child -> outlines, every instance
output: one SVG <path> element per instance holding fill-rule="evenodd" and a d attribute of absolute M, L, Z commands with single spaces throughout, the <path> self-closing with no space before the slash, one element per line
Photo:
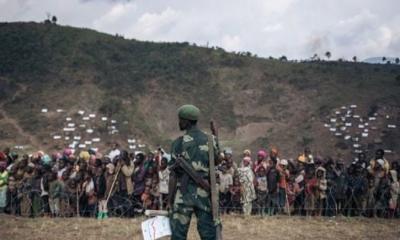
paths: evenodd
<path fill-rule="evenodd" d="M 163 157 L 161 160 L 161 162 L 160 169 L 158 173 L 159 179 L 159 183 L 160 203 L 160 209 L 166 208 L 168 196 L 169 191 L 168 187 L 169 183 L 169 179 L 170 171 L 167 167 L 167 162 L 168 162 L 167 158 Z"/>
<path fill-rule="evenodd" d="M 258 213 L 262 216 L 264 216 L 266 207 L 267 197 L 267 190 L 268 192 L 267 185 L 266 170 L 263 166 L 259 166 L 256 172 L 256 197 L 257 195 L 256 204 Z"/>
<path fill-rule="evenodd" d="M 50 210 L 53 217 L 59 216 L 60 212 L 60 198 L 61 198 L 64 187 L 63 182 L 59 179 L 57 177 L 57 173 L 53 172 L 50 177 L 49 180 L 49 200 Z"/>
<path fill-rule="evenodd" d="M 160 198 L 159 185 L 159 181 L 158 174 L 153 174 L 152 182 L 151 183 L 151 187 L 149 193 L 151 201 L 149 208 L 152 209 L 157 210 L 160 205 L 160 201 L 159 203 Z"/>
<path fill-rule="evenodd" d="M 50 170 L 44 172 L 42 175 L 40 182 L 40 186 L 42 203 L 42 209 L 44 216 L 48 216 L 50 214 L 49 199 L 48 193 L 49 189 L 49 177 L 51 174 L 51 169 L 48 169 Z"/>
<path fill-rule="evenodd" d="M 369 180 L 368 178 L 368 187 L 366 200 L 365 209 L 365 216 L 368 217 L 376 217 L 375 204 L 375 194 L 376 190 L 373 177 L 372 179 L 371 177 Z"/>
<path fill-rule="evenodd" d="M 233 184 L 230 189 L 231 198 L 231 202 L 232 210 L 238 212 L 240 211 L 241 207 L 240 203 L 241 191 L 241 187 L 240 182 L 238 177 L 234 177 L 233 182 Z"/>
<path fill-rule="evenodd" d="M 290 176 L 290 173 L 288 169 L 288 162 L 286 159 L 282 159 L 276 164 L 276 168 L 279 174 L 278 189 L 278 202 L 280 210 L 282 213 L 286 211 L 288 212 L 289 207 L 288 204 L 287 198 L 288 180 Z"/>
<path fill-rule="evenodd" d="M 223 164 L 220 169 L 219 176 L 220 183 L 219 186 L 219 195 L 221 211 L 222 213 L 226 213 L 230 210 L 228 208 L 230 204 L 231 194 L 229 190 L 231 187 L 233 183 L 232 175 L 231 174 L 227 172 L 227 167 Z"/>
<path fill-rule="evenodd" d="M 77 181 L 76 179 L 70 179 L 65 182 L 65 187 L 66 201 L 65 201 L 68 205 L 66 209 L 65 217 L 66 216 L 71 217 L 75 215 L 79 216 L 78 215 L 79 212 L 78 207 L 78 200 L 79 194 L 78 196 Z"/>
<path fill-rule="evenodd" d="M 103 170 L 101 165 L 98 165 L 95 170 L 96 172 L 94 180 L 96 195 L 98 199 L 98 212 L 97 219 L 107 219 L 108 217 L 107 202 L 106 198 L 107 198 L 106 194 L 107 186 L 106 179 L 104 175 Z"/>

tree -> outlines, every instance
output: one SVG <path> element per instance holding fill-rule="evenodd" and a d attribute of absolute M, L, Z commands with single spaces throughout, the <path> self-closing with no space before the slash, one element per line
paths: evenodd
<path fill-rule="evenodd" d="M 329 61 L 330 57 L 331 59 L 331 53 L 332 52 L 328 51 L 325 53 L 325 55 Z"/>
<path fill-rule="evenodd" d="M 312 61 L 319 61 L 320 59 L 317 53 L 315 53 L 311 58 Z"/>
<path fill-rule="evenodd" d="M 395 63 L 398 64 L 400 63 L 400 59 L 398 57 L 395 59 Z"/>
<path fill-rule="evenodd" d="M 51 19 L 50 21 L 51 14 L 48 12 L 46 12 L 46 17 L 47 17 L 44 22 L 46 24 L 51 24 Z"/>
<path fill-rule="evenodd" d="M 279 58 L 280 61 L 285 61 L 286 62 L 288 60 L 286 56 L 284 55 Z"/>
<path fill-rule="evenodd" d="M 54 24 L 58 23 L 57 22 L 57 17 L 55 16 L 53 16 L 51 22 Z"/>
<path fill-rule="evenodd" d="M 352 58 L 354 62 L 357 62 L 357 56 L 353 56 L 353 58 Z"/>
<path fill-rule="evenodd" d="M 382 57 L 382 62 L 386 62 L 386 57 Z"/>

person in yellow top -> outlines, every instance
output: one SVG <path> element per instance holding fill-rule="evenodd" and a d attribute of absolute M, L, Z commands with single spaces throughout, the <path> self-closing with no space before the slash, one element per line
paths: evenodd
<path fill-rule="evenodd" d="M 0 213 L 4 212 L 7 202 L 7 191 L 8 175 L 8 171 L 6 170 L 7 164 L 5 161 L 1 161 L 0 164 Z"/>
<path fill-rule="evenodd" d="M 382 149 L 378 149 L 375 153 L 375 158 L 371 160 L 369 164 L 368 171 L 371 175 L 375 175 L 375 170 L 377 166 L 377 164 L 379 164 L 383 162 L 382 167 L 384 171 L 384 172 L 386 176 L 389 172 L 390 168 L 389 162 L 384 158 L 384 150 Z"/>

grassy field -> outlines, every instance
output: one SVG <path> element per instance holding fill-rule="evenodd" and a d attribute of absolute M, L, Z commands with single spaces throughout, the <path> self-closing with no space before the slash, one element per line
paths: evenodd
<path fill-rule="evenodd" d="M 356 218 L 334 218 L 330 219 L 326 218 L 280 217 L 269 217 L 263 218 L 259 217 L 227 216 L 223 218 L 223 236 L 225 240 L 249 239 L 322 239 L 326 240 L 333 239 L 337 240 L 344 239 L 350 239 L 354 240 L 361 239 L 400 239 L 400 220 Z M 97 240 L 106 239 L 142 239 L 141 233 L 140 224 L 143 219 L 127 219 L 113 218 L 101 221 L 93 219 L 77 218 L 59 218 L 55 219 L 45 218 L 38 218 L 32 219 L 1 215 L 0 218 L 0 227 L 1 239 L 23 239 L 27 240 L 34 239 L 85 239 L 89 240 L 93 239 Z M 192 222 L 188 239 L 200 239 L 196 231 L 196 223 L 194 219 Z"/>

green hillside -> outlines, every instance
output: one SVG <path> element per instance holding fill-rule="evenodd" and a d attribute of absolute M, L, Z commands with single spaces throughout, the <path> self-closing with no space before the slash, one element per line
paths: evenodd
<path fill-rule="evenodd" d="M 226 53 L 223 49 L 198 47 L 185 43 L 157 43 L 136 41 L 97 32 L 92 30 L 38 23 L 0 23 L 0 145 L 23 145 L 29 148 L 40 148 L 44 149 L 61 148 L 69 141 L 54 141 L 53 136 L 59 133 L 65 124 L 65 117 L 79 118 L 78 109 L 117 120 L 119 134 L 108 135 L 108 125 L 99 121 L 90 123 L 102 141 L 99 147 L 116 140 L 127 146 L 126 139 L 134 137 L 154 147 L 161 143 L 167 149 L 172 138 L 177 137 L 176 108 L 185 103 L 197 104 L 202 111 L 201 127 L 207 127 L 209 119 L 214 118 L 220 127 L 221 141 L 226 146 L 231 146 L 238 152 L 248 147 L 254 150 L 261 147 L 278 146 L 284 157 L 293 157 L 306 145 L 323 155 L 330 154 L 335 157 L 339 153 L 347 157 L 354 150 L 349 142 L 332 135 L 324 125 L 340 106 L 357 105 L 357 113 L 365 117 L 377 113 L 376 129 L 371 129 L 370 136 L 362 140 L 362 148 L 371 149 L 381 147 L 393 151 L 389 158 L 399 157 L 400 121 L 400 65 L 376 65 L 347 62 L 291 62 L 253 57 L 249 54 Z M 386 124 L 395 124 L 398 128 L 388 129 Z M 42 108 L 48 108 L 49 112 L 45 114 L 40 112 Z M 56 113 L 55 109 L 64 109 L 64 113 Z M 356 130 L 347 134 L 359 134 Z"/>

